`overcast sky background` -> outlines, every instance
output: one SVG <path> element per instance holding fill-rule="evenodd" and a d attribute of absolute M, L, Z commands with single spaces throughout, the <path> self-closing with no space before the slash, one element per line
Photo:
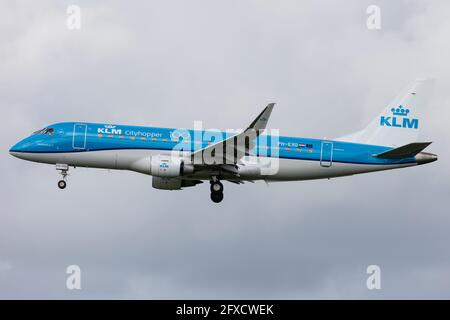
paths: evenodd
<path fill-rule="evenodd" d="M 374 298 L 450 298 L 449 166 L 450 44 L 450 1 L 162 1 L 0 1 L 0 109 L 3 129 L 0 138 L 0 298 Z M 362 129 L 396 94 L 415 77 L 434 77 L 436 85 L 421 140 L 434 142 L 427 150 L 439 154 L 439 162 L 413 168 L 328 180 L 270 184 L 225 185 L 225 200 L 217 206 L 209 200 L 209 184 L 174 192 L 151 189 L 151 178 L 137 173 L 88 169 L 71 170 L 68 189 L 62 192 L 55 186 L 59 176 L 54 167 L 22 161 L 7 154 L 12 144 L 50 123 L 65 121 L 83 121 L 192 128 L 194 120 L 203 120 L 206 128 L 240 128 L 248 124 L 268 102 L 278 102 L 269 124 L 283 135 L 332 138 Z M 82 268 L 82 291 L 66 290 L 66 266 L 77 263 Z M 373 263 L 382 267 L 382 289 L 370 291 L 366 288 L 366 268 Z M 73 3 L 82 9 L 82 30 L 68 31 L 66 7 Z M 381 7 L 381 30 L 368 30 L 366 9 L 371 3 Z"/>

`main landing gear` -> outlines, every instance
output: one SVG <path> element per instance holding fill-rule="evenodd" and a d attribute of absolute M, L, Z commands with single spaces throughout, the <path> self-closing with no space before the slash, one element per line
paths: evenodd
<path fill-rule="evenodd" d="M 60 173 L 62 176 L 62 180 L 58 181 L 58 185 L 59 189 L 65 189 L 67 185 L 67 182 L 66 182 L 68 174 L 69 166 L 65 164 L 57 164 L 56 166 L 56 170 L 60 171 Z"/>
<path fill-rule="evenodd" d="M 224 188 L 222 183 L 216 178 L 218 177 L 212 177 L 211 182 L 210 180 L 211 200 L 216 203 L 220 203 L 223 199 L 224 196 L 223 193 Z"/>

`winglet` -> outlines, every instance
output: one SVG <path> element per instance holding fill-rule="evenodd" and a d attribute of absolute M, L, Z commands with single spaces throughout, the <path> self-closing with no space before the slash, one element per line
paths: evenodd
<path fill-rule="evenodd" d="M 376 157 L 386 159 L 399 159 L 404 158 L 413 157 L 419 153 L 432 143 L 433 142 L 414 142 L 416 143 L 411 143 L 382 153 L 375 155 Z"/>
<path fill-rule="evenodd" d="M 264 109 L 249 126 L 247 129 L 252 129 L 257 131 L 264 130 L 266 127 L 275 103 L 269 103 Z"/>

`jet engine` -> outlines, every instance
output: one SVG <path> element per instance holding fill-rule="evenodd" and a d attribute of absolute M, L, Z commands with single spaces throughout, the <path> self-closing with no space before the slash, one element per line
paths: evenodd
<path fill-rule="evenodd" d="M 150 173 L 152 176 L 152 187 L 157 189 L 168 190 L 179 190 L 185 187 L 195 186 L 196 184 L 203 183 L 199 180 L 189 180 L 183 179 L 183 176 L 191 174 L 194 172 L 194 167 L 190 164 L 185 164 L 185 160 L 181 158 L 168 155 L 156 155 L 151 157 L 150 164 Z"/>
<path fill-rule="evenodd" d="M 151 157 L 151 161 L 150 168 L 151 174 L 155 177 L 163 177 L 167 178 L 174 177 L 179 177 L 184 175 L 193 173 L 194 167 L 190 164 L 186 164 L 182 158 L 173 157 L 169 155 L 157 155 Z"/>
<path fill-rule="evenodd" d="M 152 179 L 152 187 L 157 189 L 166 190 L 179 190 L 183 188 L 184 187 L 189 187 L 194 186 L 200 183 L 202 183 L 202 181 L 198 180 L 184 180 L 179 178 L 175 178 L 161 177 L 153 176 Z"/>

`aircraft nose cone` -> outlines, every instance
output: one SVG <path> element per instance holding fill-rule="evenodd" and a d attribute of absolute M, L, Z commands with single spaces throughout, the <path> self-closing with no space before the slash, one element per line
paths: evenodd
<path fill-rule="evenodd" d="M 17 157 L 22 153 L 26 151 L 26 149 L 29 144 L 27 141 L 27 139 L 25 139 L 21 141 L 12 146 L 9 150 L 10 155 Z"/>
<path fill-rule="evenodd" d="M 13 146 L 9 149 L 9 154 L 15 157 L 17 157 L 17 156 L 21 151 L 20 146 L 19 148 L 19 144 L 17 144 Z"/>
<path fill-rule="evenodd" d="M 416 158 L 417 163 L 420 165 L 436 161 L 437 159 L 438 161 L 438 156 L 435 154 L 430 153 L 426 152 L 421 152 L 417 154 L 415 158 Z"/>
<path fill-rule="evenodd" d="M 9 151 L 10 154 L 13 154 L 21 151 L 21 143 L 19 143 L 21 142 L 17 143 L 10 148 Z"/>

